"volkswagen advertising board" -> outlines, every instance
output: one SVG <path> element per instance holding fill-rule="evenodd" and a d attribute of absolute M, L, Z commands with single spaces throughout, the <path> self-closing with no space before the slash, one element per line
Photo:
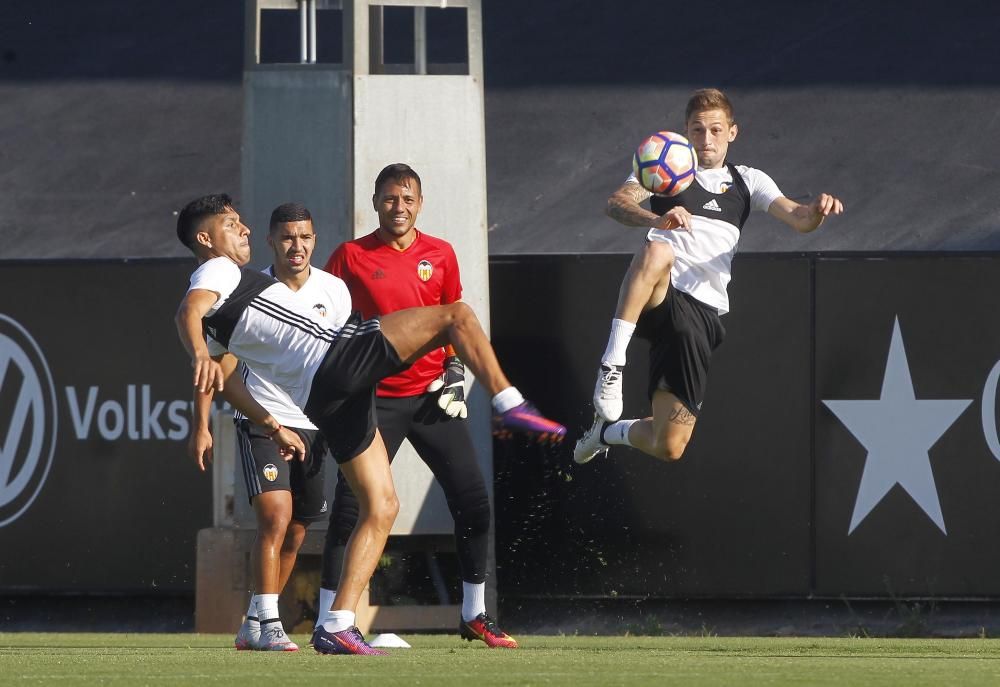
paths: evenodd
<path fill-rule="evenodd" d="M 184 455 L 190 416 L 190 366 L 176 336 L 172 318 L 194 263 L 190 260 L 84 262 L 6 263 L 0 271 L 0 409 L 0 547 L 0 589 L 10 591 L 148 592 L 190 590 L 193 586 L 196 531 L 211 523 L 211 477 L 198 471 Z"/>

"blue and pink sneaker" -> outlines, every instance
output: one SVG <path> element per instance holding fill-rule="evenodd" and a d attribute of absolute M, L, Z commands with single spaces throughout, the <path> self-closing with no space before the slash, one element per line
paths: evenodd
<path fill-rule="evenodd" d="M 538 442 L 560 443 L 566 435 L 566 428 L 562 425 L 546 418 L 527 400 L 503 413 L 493 416 L 493 433 L 499 438 L 508 438 L 514 434 L 520 434 L 535 438 Z"/>
<path fill-rule="evenodd" d="M 387 655 L 389 653 L 370 646 L 365 640 L 362 634 L 356 626 L 337 632 L 330 632 L 324 629 L 321 624 L 315 631 L 312 638 L 312 646 L 318 653 L 327 654 L 354 655 Z"/>

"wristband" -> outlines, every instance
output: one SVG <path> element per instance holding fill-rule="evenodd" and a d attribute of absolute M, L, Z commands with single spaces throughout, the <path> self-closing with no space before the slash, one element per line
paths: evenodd
<path fill-rule="evenodd" d="M 271 431 L 266 433 L 266 435 L 268 438 L 273 440 L 274 436 L 281 430 L 284 429 L 282 425 L 278 424 L 276 428 Z"/>

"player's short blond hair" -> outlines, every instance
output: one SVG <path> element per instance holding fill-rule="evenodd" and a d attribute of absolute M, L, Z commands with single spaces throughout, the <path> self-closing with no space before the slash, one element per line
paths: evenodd
<path fill-rule="evenodd" d="M 722 110 L 726 115 L 730 124 L 735 123 L 734 113 L 732 105 L 727 96 L 720 90 L 713 88 L 704 88 L 694 92 L 687 103 L 685 115 L 685 122 L 689 121 L 694 113 L 709 110 Z"/>

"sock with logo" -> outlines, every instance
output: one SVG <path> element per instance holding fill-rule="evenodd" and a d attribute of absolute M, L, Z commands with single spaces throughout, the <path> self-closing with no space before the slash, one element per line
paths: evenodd
<path fill-rule="evenodd" d="M 279 618 L 278 603 L 278 594 L 260 594 L 255 597 L 256 601 L 257 617 L 261 623 L 277 620 Z"/>
<path fill-rule="evenodd" d="M 326 615 L 322 623 L 323 629 L 330 633 L 338 632 L 349 629 L 356 624 L 356 617 L 354 612 L 345 610 L 330 610 Z"/>
<path fill-rule="evenodd" d="M 463 581 L 462 619 L 466 622 L 473 620 L 480 614 L 486 612 L 485 603 L 485 583 L 472 583 Z"/>
<path fill-rule="evenodd" d="M 625 353 L 636 328 L 636 324 L 617 318 L 613 318 L 607 347 L 601 359 L 601 363 L 622 367 L 626 364 L 627 358 Z"/>
<path fill-rule="evenodd" d="M 601 438 L 604 443 L 611 445 L 619 445 L 632 446 L 628 438 L 630 427 L 640 420 L 636 419 L 622 420 L 607 424 L 602 431 Z"/>

